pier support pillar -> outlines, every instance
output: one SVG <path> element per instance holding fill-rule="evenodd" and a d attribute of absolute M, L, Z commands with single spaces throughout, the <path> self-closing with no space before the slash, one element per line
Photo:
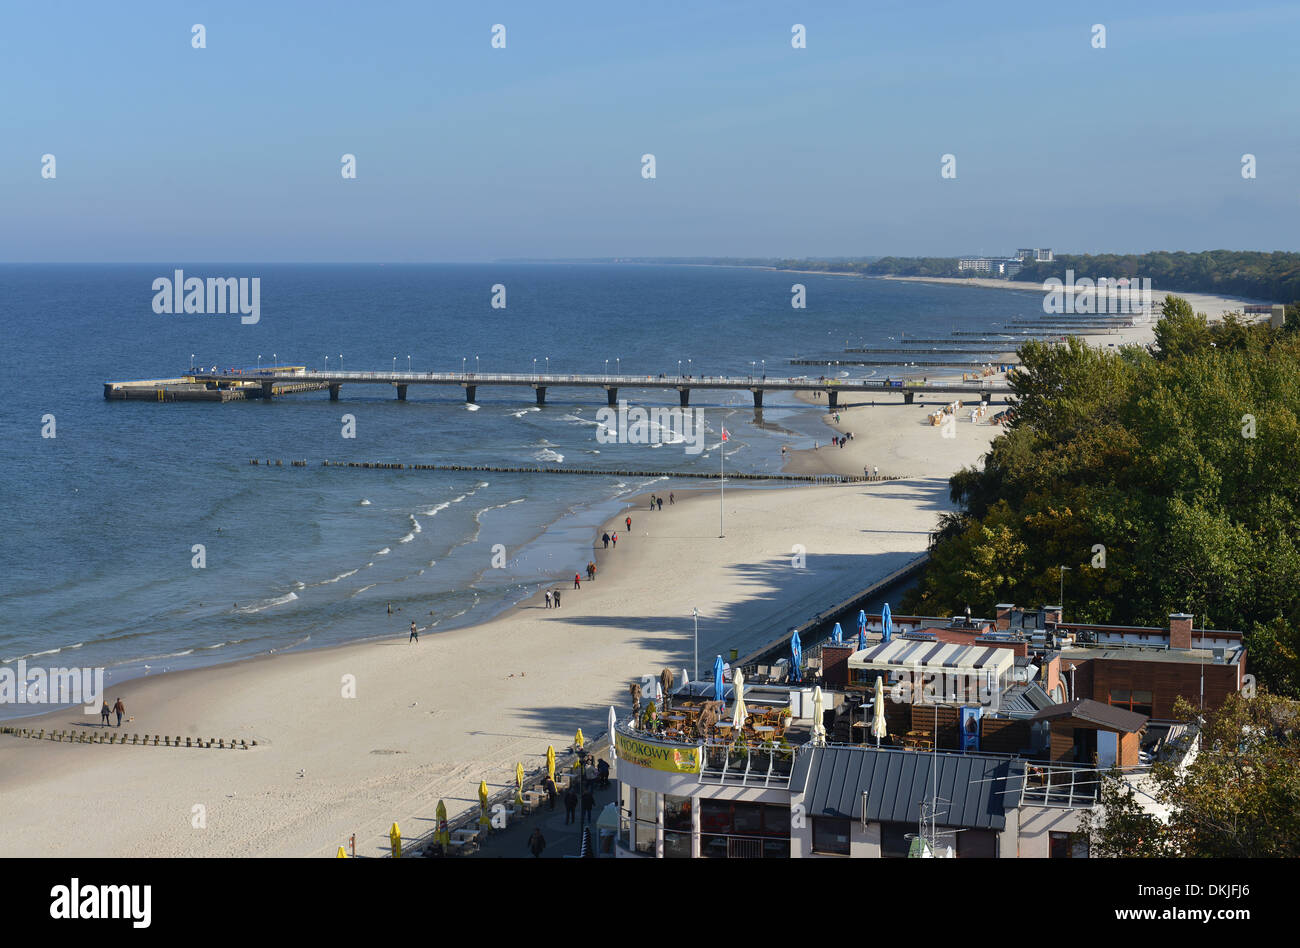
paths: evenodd
<path fill-rule="evenodd" d="M 690 388 L 678 388 L 679 394 L 679 401 L 681 409 L 689 406 L 689 402 Z"/>
<path fill-rule="evenodd" d="M 407 392 L 408 386 L 404 384 L 396 384 L 397 394 L 397 399 L 404 401 L 407 399 Z"/>
<path fill-rule="evenodd" d="M 341 384 L 330 384 L 328 388 L 329 392 L 330 401 L 338 401 L 340 392 Z"/>
<path fill-rule="evenodd" d="M 466 393 L 466 402 L 472 404 L 476 403 L 476 393 L 477 385 L 464 385 Z"/>
<path fill-rule="evenodd" d="M 545 402 L 547 387 L 534 385 L 533 387 L 536 395 L 536 404 L 540 407 L 545 405 Z"/>
<path fill-rule="evenodd" d="M 269 381 L 263 381 L 261 384 L 261 394 L 262 398 L 269 401 L 273 396 L 273 383 Z"/>
<path fill-rule="evenodd" d="M 754 402 L 754 406 L 756 410 L 761 410 L 763 406 L 763 390 L 757 388 L 752 390 Z"/>
<path fill-rule="evenodd" d="M 607 398 L 607 402 L 610 407 L 616 407 L 618 399 L 618 388 L 616 387 L 606 386 Z"/>
<path fill-rule="evenodd" d="M 833 409 L 838 408 L 838 391 L 833 389 L 827 389 L 828 408 Z"/>
<path fill-rule="evenodd" d="M 914 403 L 915 392 L 910 391 L 904 391 L 904 404 L 910 405 Z"/>

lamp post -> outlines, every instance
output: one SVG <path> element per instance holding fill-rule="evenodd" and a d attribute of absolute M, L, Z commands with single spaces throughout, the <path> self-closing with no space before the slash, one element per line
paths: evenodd
<path fill-rule="evenodd" d="M 1060 612 L 1060 621 L 1064 621 L 1064 609 L 1063 590 L 1064 572 L 1070 571 L 1070 567 L 1059 566 L 1060 586 L 1059 596 Z"/>
<path fill-rule="evenodd" d="M 608 359 L 604 359 L 604 364 L 603 375 L 607 377 L 608 375 Z"/>
<path fill-rule="evenodd" d="M 465 375 L 467 357 L 462 357 L 462 375 Z"/>
<path fill-rule="evenodd" d="M 480 375 L 480 358 L 477 354 L 475 358 L 476 360 L 476 376 Z"/>
<path fill-rule="evenodd" d="M 765 364 L 765 359 L 760 360 L 762 369 L 762 377 L 764 381 L 766 377 Z"/>
<path fill-rule="evenodd" d="M 537 374 L 537 359 L 535 356 L 532 360 L 533 364 L 533 374 L 536 378 Z"/>
<path fill-rule="evenodd" d="M 580 747 L 577 751 L 577 755 L 579 767 L 579 801 L 580 807 L 579 838 L 582 838 L 585 825 L 586 810 L 582 805 L 582 800 L 586 794 L 585 780 L 586 778 L 586 760 L 588 753 L 585 749 Z"/>
<path fill-rule="evenodd" d="M 324 370 L 327 374 L 328 372 L 328 357 L 327 355 L 324 359 Z"/>
<path fill-rule="evenodd" d="M 621 358 L 616 358 L 616 375 L 621 375 Z"/>
<path fill-rule="evenodd" d="M 273 367 L 272 365 L 273 371 L 278 365 L 278 354 L 273 353 Z"/>
<path fill-rule="evenodd" d="M 678 378 L 680 379 L 682 376 L 681 365 L 682 367 L 682 360 L 677 360 L 678 368 Z"/>
<path fill-rule="evenodd" d="M 258 370 L 260 374 L 260 364 L 261 354 L 258 354 L 257 359 Z"/>
<path fill-rule="evenodd" d="M 412 358 L 410 354 L 408 354 L 408 374 L 410 374 L 412 369 L 411 362 L 411 358 Z"/>
<path fill-rule="evenodd" d="M 338 357 L 339 359 L 339 368 L 341 374 L 343 370 L 343 357 L 340 353 Z"/>
<path fill-rule="evenodd" d="M 194 368 L 194 364 L 195 354 L 191 354 L 190 370 L 192 372 Z"/>
<path fill-rule="evenodd" d="M 396 356 L 392 356 L 392 372 L 395 376 L 396 372 Z"/>
<path fill-rule="evenodd" d="M 699 677 L 698 666 L 698 609 L 693 607 L 692 612 L 694 623 L 694 674 L 693 678 L 698 681 Z"/>

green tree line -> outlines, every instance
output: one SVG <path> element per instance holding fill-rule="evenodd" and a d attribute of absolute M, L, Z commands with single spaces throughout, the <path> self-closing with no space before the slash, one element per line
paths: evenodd
<path fill-rule="evenodd" d="M 928 568 L 901 605 L 910 614 L 949 615 L 968 606 L 977 614 L 990 615 L 999 601 L 1033 605 L 1056 602 L 1064 565 L 1065 617 L 1084 622 L 1165 626 L 1170 612 L 1193 612 L 1198 626 L 1243 631 L 1252 672 L 1276 694 L 1300 697 L 1300 475 L 1300 334 L 1294 308 L 1283 330 L 1232 318 L 1213 324 L 1178 297 L 1166 297 L 1152 348 L 1098 349 L 1073 338 L 1058 346 L 1029 341 L 1019 351 L 1022 367 L 1009 373 L 1015 417 L 978 466 L 952 476 L 949 494 L 959 510 L 940 519 Z"/>

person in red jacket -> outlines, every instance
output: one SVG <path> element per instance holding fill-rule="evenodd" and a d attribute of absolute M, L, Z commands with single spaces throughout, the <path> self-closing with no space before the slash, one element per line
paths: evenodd
<path fill-rule="evenodd" d="M 574 589 L 580 589 L 580 575 L 577 573 L 575 573 L 574 582 Z"/>

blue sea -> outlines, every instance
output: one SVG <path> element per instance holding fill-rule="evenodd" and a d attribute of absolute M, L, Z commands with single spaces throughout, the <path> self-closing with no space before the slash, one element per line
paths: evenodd
<path fill-rule="evenodd" d="M 508 372 L 595 372 L 716 374 L 820 375 L 823 369 L 786 366 L 791 357 L 835 357 L 848 345 L 990 327 L 1007 318 L 1041 312 L 1040 294 L 723 267 L 527 264 L 431 265 L 154 264 L 150 265 L 0 265 L 5 371 L 0 397 L 0 663 L 107 668 L 109 682 L 295 648 L 326 646 L 366 635 L 400 634 L 412 618 L 432 633 L 485 619 L 586 565 L 595 527 L 633 493 L 710 486 L 710 481 L 327 469 L 322 459 L 716 472 L 723 423 L 727 471 L 776 472 L 781 466 L 780 446 L 807 447 L 825 432 L 812 409 L 771 393 L 759 418 L 747 393 L 692 392 L 692 405 L 706 412 L 706 451 L 693 457 L 677 446 L 599 444 L 594 414 L 605 404 L 604 391 L 553 389 L 539 411 L 528 388 L 479 388 L 475 410 L 457 388 L 413 387 L 403 403 L 385 386 L 344 386 L 337 404 L 322 392 L 230 404 L 106 402 L 103 382 L 180 376 L 193 364 L 250 367 L 275 363 L 352 369 Z M 249 326 L 233 315 L 155 315 L 152 282 L 179 267 L 189 276 L 261 278 L 261 320 Z M 672 391 L 621 391 L 633 405 L 673 404 Z M 791 308 L 791 284 L 807 286 L 807 308 Z M 506 308 L 491 308 L 493 285 L 506 286 Z M 356 438 L 340 437 L 345 412 L 356 418 Z M 249 458 L 284 459 L 285 467 L 249 466 Z M 496 544 L 506 548 L 505 568 L 491 567 Z M 195 545 L 205 548 L 206 568 L 193 568 Z"/>

